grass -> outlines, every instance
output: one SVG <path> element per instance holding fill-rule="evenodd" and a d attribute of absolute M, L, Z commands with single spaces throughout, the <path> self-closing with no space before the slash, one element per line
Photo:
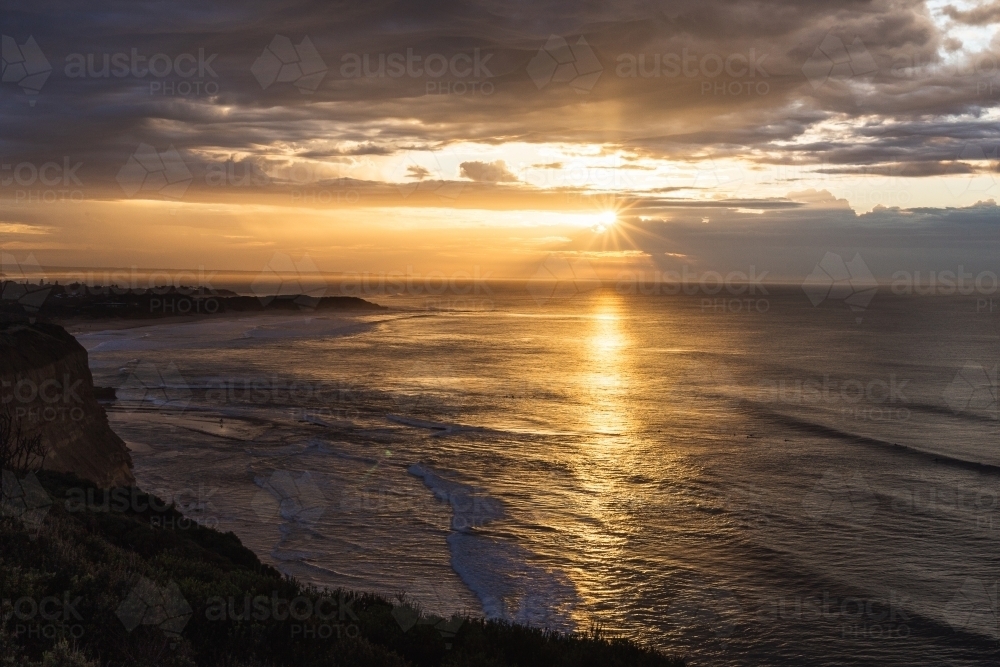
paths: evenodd
<path fill-rule="evenodd" d="M 193 667 L 317 667 L 321 666 L 508 667 L 576 666 L 591 667 L 680 667 L 683 662 L 632 642 L 608 637 L 598 629 L 578 634 L 562 634 L 505 622 L 463 617 L 445 619 L 427 615 L 411 601 L 343 590 L 321 590 L 303 585 L 263 563 L 231 533 L 222 533 L 187 522 L 171 508 L 161 511 L 144 508 L 152 497 L 136 492 L 129 503 L 111 503 L 108 509 L 99 509 L 104 492 L 70 475 L 42 472 L 36 478 L 53 501 L 40 524 L 9 510 L 0 522 L 0 667 Z M 99 501 L 84 508 L 65 501 L 79 493 L 94 493 Z"/>

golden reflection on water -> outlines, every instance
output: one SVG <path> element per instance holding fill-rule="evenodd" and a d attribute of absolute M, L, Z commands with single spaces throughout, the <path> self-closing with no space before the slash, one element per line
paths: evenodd
<path fill-rule="evenodd" d="M 569 528 L 576 542 L 582 546 L 588 567 L 574 572 L 572 577 L 583 602 L 593 602 L 607 598 L 608 590 L 620 586 L 612 572 L 625 555 L 629 537 L 641 528 L 635 520 L 636 490 L 628 479 L 638 472 L 636 446 L 629 410 L 629 378 L 635 352 L 619 294 L 604 292 L 596 296 L 584 325 L 585 331 L 577 357 L 579 368 L 577 373 L 576 402 L 581 412 L 578 422 L 586 434 L 574 468 L 587 494 L 577 511 L 583 520 Z M 580 616 L 576 621 L 585 625 L 588 621 Z"/>
<path fill-rule="evenodd" d="M 627 412 L 625 407 L 627 370 L 628 339 L 623 323 L 617 295 L 610 293 L 602 293 L 595 304 L 590 318 L 586 344 L 581 361 L 583 370 L 580 380 L 584 386 L 578 388 L 585 412 L 586 422 L 592 432 L 606 436 L 614 436 L 623 434 Z M 613 445 L 610 441 L 600 437 L 601 445 Z"/>

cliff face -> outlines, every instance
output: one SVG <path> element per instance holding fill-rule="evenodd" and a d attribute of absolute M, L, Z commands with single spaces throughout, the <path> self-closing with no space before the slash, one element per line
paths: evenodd
<path fill-rule="evenodd" d="M 23 433 L 29 436 L 40 435 L 49 452 L 42 468 L 62 472 L 70 472 L 104 487 L 134 485 L 131 458 L 125 444 L 110 428 L 106 413 L 96 399 L 86 350 L 62 327 L 50 324 L 0 323 L 0 410 L 6 410 L 20 425 Z"/>

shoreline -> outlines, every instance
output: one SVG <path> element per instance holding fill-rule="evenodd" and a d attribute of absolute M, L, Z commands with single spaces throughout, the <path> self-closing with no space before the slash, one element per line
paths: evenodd
<path fill-rule="evenodd" d="M 51 502 L 42 512 L 0 520 L 0 543 L 17 547 L 3 550 L 3 569 L 22 573 L 9 579 L 3 593 L 20 603 L 44 596 L 42 604 L 63 602 L 73 613 L 62 623 L 38 624 L 39 619 L 21 614 L 14 632 L 0 627 L 0 655 L 16 664 L 31 667 L 55 664 L 90 666 L 129 664 L 221 667 L 236 664 L 270 664 L 279 667 L 320 667 L 355 665 L 475 667 L 487 656 L 499 667 L 530 667 L 541 664 L 616 664 L 625 667 L 683 667 L 685 661 L 634 641 L 619 639 L 594 629 L 579 633 L 554 633 L 522 624 L 491 621 L 475 615 L 435 615 L 407 596 L 392 596 L 344 588 L 314 588 L 265 564 L 235 535 L 188 522 L 170 503 L 135 486 L 103 489 L 72 474 L 22 470 L 17 481 L 30 484 Z M 66 578 L 54 580 L 43 570 L 54 567 Z"/>
<path fill-rule="evenodd" d="M 103 331 L 110 331 L 127 330 L 163 324 L 182 324 L 203 321 L 207 319 L 225 319 L 230 320 L 251 315 L 246 313 L 221 313 L 213 315 L 181 315 L 140 319 L 112 318 L 114 317 L 86 318 L 73 317 L 67 318 L 53 318 L 48 321 L 63 327 L 72 335 L 96 333 Z"/>

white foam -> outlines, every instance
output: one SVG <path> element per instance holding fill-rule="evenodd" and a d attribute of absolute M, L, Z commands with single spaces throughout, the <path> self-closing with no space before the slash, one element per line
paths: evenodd
<path fill-rule="evenodd" d="M 421 478 L 437 498 L 451 505 L 453 514 L 452 521 L 452 528 L 457 531 L 466 532 L 485 525 L 490 522 L 503 518 L 505 514 L 503 503 L 497 499 L 477 493 L 475 489 L 467 485 L 447 479 L 431 469 L 420 464 L 413 464 L 408 469 L 409 473 Z"/>
<path fill-rule="evenodd" d="M 486 618 L 507 620 L 564 631 L 574 631 L 572 611 L 577 601 L 576 588 L 566 575 L 554 570 L 548 570 L 529 564 L 532 554 L 518 545 L 486 537 L 474 530 L 504 517 L 504 506 L 499 500 L 481 494 L 472 487 L 447 478 L 429 467 L 418 463 L 410 466 L 407 472 L 421 478 L 438 499 L 450 504 L 453 511 L 452 533 L 448 537 L 452 568 L 480 601 Z"/>
<path fill-rule="evenodd" d="M 556 570 L 548 570 L 529 564 L 532 554 L 515 544 L 455 531 L 447 539 L 451 553 L 452 568 L 482 603 L 484 615 L 491 619 L 500 619 L 567 632 L 575 630 L 572 612 L 578 601 L 578 596 L 574 585 L 566 575 Z"/>

